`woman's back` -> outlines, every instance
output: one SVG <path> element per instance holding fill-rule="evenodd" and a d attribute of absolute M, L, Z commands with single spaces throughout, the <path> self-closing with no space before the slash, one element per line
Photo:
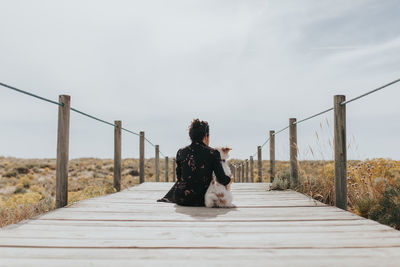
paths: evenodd
<path fill-rule="evenodd" d="M 212 179 L 212 173 L 214 172 L 219 183 L 226 185 L 231 182 L 231 178 L 225 175 L 221 162 L 221 157 L 218 151 L 208 146 L 208 124 L 205 122 L 201 122 L 198 120 L 194 120 L 191 125 L 190 130 L 190 136 L 192 140 L 192 144 L 178 150 L 176 157 L 177 169 L 176 167 L 177 181 L 168 193 L 159 201 L 173 202 L 180 205 L 195 206 L 205 206 L 204 197 Z"/>

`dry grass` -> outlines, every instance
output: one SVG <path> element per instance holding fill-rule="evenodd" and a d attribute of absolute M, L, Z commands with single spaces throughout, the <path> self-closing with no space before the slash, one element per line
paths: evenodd
<path fill-rule="evenodd" d="M 348 210 L 366 218 L 372 219 L 400 230 L 400 161 L 395 161 L 390 159 L 378 158 L 363 161 L 347 160 L 347 180 L 348 202 Z M 322 202 L 330 205 L 334 205 L 334 162 L 327 160 L 299 160 L 299 174 L 300 182 L 298 186 L 294 189 Z M 327 119 L 321 121 L 319 127 L 315 132 L 315 144 L 299 151 L 299 159 L 304 158 L 333 158 L 334 151 L 331 125 Z M 349 136 L 347 143 L 348 154 L 357 154 L 358 145 L 354 136 Z M 277 176 L 288 177 L 289 163 L 277 162 Z M 266 177 L 268 176 L 266 172 L 269 168 L 269 163 L 264 161 L 263 168 Z M 277 181 L 276 184 L 282 184 L 282 181 Z"/>
<path fill-rule="evenodd" d="M 347 167 L 348 210 L 366 218 L 372 219 L 391 226 L 400 230 L 400 161 L 395 161 L 390 159 L 378 158 L 363 161 L 355 160 L 347 160 Z M 300 183 L 294 189 L 322 202 L 330 205 L 334 205 L 334 164 L 332 160 L 299 160 L 299 175 Z M 299 150 L 299 159 L 304 158 L 333 158 L 333 137 L 329 122 L 326 120 L 320 123 L 320 127 L 315 133 L 315 144 L 313 147 L 309 146 L 304 150 Z M 285 180 L 289 179 L 289 162 L 276 161 L 276 177 L 278 177 L 272 187 L 277 189 L 281 189 L 285 187 Z M 347 147 L 349 154 L 353 153 L 357 154 L 357 145 L 355 136 L 351 136 L 348 141 Z M 269 182 L 269 161 L 264 161 L 262 165 L 263 171 L 263 176 L 262 181 Z"/>
<path fill-rule="evenodd" d="M 55 208 L 55 159 L 21 159 L 0 157 L 0 227 L 39 215 Z M 113 185 L 113 160 L 106 159 L 86 158 L 74 159 L 69 162 L 68 195 L 68 202 L 70 203 L 98 196 L 115 192 Z M 121 188 L 124 189 L 139 183 L 138 171 L 139 163 L 137 159 L 125 159 L 122 163 L 122 173 Z M 146 181 L 155 181 L 154 172 L 154 159 L 147 159 L 145 165 L 145 175 Z M 160 163 L 161 168 L 160 173 L 161 181 L 164 181 L 165 173 L 163 168 L 164 164 L 162 159 Z M 172 174 L 172 165 L 168 173 Z"/>
<path fill-rule="evenodd" d="M 55 205 L 55 160 L 35 159 L 30 160 L 0 157 L 0 227 L 9 224 L 38 215 L 53 209 Z M 387 159 L 373 159 L 364 161 L 348 161 L 348 210 L 365 217 L 373 219 L 400 229 L 400 162 Z M 85 158 L 69 161 L 69 203 L 115 192 L 113 185 L 113 161 L 105 159 Z M 334 163 L 330 161 L 309 161 L 299 161 L 300 185 L 295 189 L 313 198 L 328 204 L 334 205 Z M 122 189 L 132 186 L 139 183 L 138 170 L 139 163 L 137 159 L 125 159 L 123 163 L 122 176 Z M 281 190 L 287 188 L 289 161 L 276 161 L 276 189 Z M 155 181 L 154 174 L 154 159 L 147 159 L 145 166 L 146 181 Z M 269 161 L 263 161 L 262 167 L 263 173 L 262 182 L 269 182 Z M 164 181 L 164 163 L 161 161 L 161 181 Z M 169 172 L 172 177 L 172 163 Z M 254 176 L 258 179 L 255 169 Z M 238 163 L 238 159 L 232 161 Z"/>
<path fill-rule="evenodd" d="M 379 158 L 362 161 L 348 161 L 347 181 L 348 197 L 348 210 L 361 216 L 375 220 L 393 227 L 400 230 L 400 161 L 396 161 L 388 159 Z M 304 161 L 299 161 L 299 175 L 300 183 L 294 189 L 315 199 L 330 205 L 334 205 L 334 161 L 316 161 L 306 160 Z M 289 172 L 289 162 L 281 161 L 276 161 L 276 167 L 277 171 L 275 180 L 270 189 L 277 190 L 283 190 L 288 188 Z M 269 161 L 263 161 L 262 167 L 263 173 L 262 182 L 270 182 L 269 175 Z M 258 182 L 256 169 L 254 175 Z"/>

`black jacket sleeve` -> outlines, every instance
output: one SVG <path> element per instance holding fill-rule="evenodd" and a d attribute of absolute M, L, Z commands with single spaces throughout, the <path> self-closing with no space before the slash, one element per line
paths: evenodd
<path fill-rule="evenodd" d="M 213 154 L 213 170 L 216 176 L 218 182 L 223 185 L 226 185 L 230 183 L 230 177 L 226 175 L 223 169 L 221 162 L 221 157 L 219 151 L 215 150 Z"/>
<path fill-rule="evenodd" d="M 181 173 L 182 168 L 181 167 L 181 152 L 182 154 L 181 150 L 178 150 L 177 154 L 175 160 L 176 158 L 176 170 L 172 170 L 175 171 L 176 171 L 176 173 L 177 181 L 181 181 L 182 180 Z"/>

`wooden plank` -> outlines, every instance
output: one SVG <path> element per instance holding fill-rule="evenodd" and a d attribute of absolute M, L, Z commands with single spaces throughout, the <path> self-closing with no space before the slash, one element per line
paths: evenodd
<path fill-rule="evenodd" d="M 187 264 L 189 261 L 191 266 L 206 266 L 224 265 L 229 263 L 229 266 L 323 266 L 331 265 L 350 266 L 397 266 L 400 256 L 395 254 L 397 249 L 363 249 L 357 248 L 335 249 L 241 249 L 234 250 L 230 249 L 221 249 L 215 250 L 214 248 L 202 249 L 109 249 L 67 249 L 58 248 L 46 249 L 37 249 L 33 250 L 29 248 L 1 248 L 0 255 L 3 265 L 10 266 L 69 266 L 77 264 L 83 266 L 131 266 L 134 264 L 141 266 L 165 266 L 166 263 L 177 265 Z M 15 253 L 21 253 L 16 260 Z"/>
<path fill-rule="evenodd" d="M 57 149 L 56 172 L 56 208 L 60 208 L 68 204 L 68 171 L 69 149 L 69 142 L 70 120 L 70 96 L 66 95 L 59 95 L 59 102 L 63 104 L 62 106 L 59 106 L 58 113 L 58 126 Z"/>
<path fill-rule="evenodd" d="M 158 203 L 154 201 L 168 191 L 173 183 L 145 183 L 117 193 L 81 201 L 20 223 L 3 228 L 0 232 L 0 257 L 4 266 L 39 266 L 94 265 L 99 266 L 118 265 L 147 265 L 184 264 L 188 262 L 196 266 L 229 264 L 233 266 L 298 265 L 316 266 L 327 265 L 372 265 L 395 266 L 400 259 L 400 232 L 389 227 L 337 208 L 322 204 L 294 191 L 267 191 L 269 184 L 237 183 L 232 185 L 232 191 L 237 209 L 216 209 L 200 207 L 183 207 L 168 203 Z"/>

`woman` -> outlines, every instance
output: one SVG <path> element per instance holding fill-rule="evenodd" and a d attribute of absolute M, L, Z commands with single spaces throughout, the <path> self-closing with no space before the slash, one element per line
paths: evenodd
<path fill-rule="evenodd" d="M 212 173 L 214 172 L 219 183 L 226 186 L 232 183 L 233 179 L 225 175 L 221 162 L 221 157 L 219 152 L 209 146 L 209 126 L 207 122 L 194 119 L 189 128 L 189 135 L 192 142 L 189 146 L 179 149 L 176 156 L 177 169 L 176 167 L 177 181 L 171 189 L 159 202 L 170 202 L 185 206 L 205 206 L 204 197 L 212 179 Z"/>

